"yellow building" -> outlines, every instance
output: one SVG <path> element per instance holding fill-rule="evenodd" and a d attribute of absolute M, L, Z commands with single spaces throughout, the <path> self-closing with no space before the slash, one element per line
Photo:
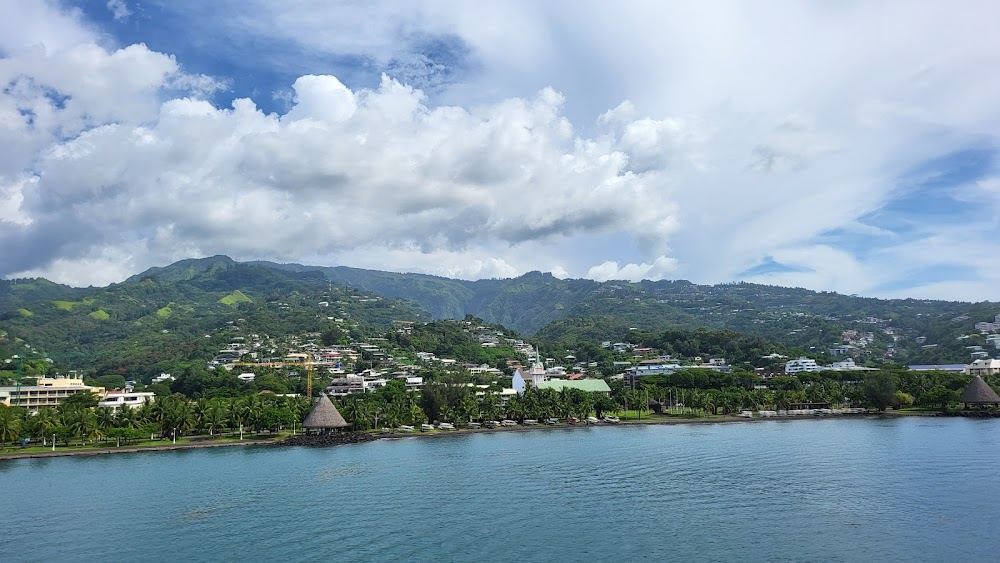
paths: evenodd
<path fill-rule="evenodd" d="M 43 377 L 38 379 L 36 385 L 28 386 L 21 386 L 19 395 L 16 387 L 0 387 L 0 403 L 9 406 L 22 406 L 36 412 L 42 406 L 57 406 L 66 398 L 76 393 L 87 392 L 95 393 L 99 398 L 104 396 L 104 388 L 87 386 L 81 377 L 69 376 L 71 377 L 59 376 L 53 378 Z"/>

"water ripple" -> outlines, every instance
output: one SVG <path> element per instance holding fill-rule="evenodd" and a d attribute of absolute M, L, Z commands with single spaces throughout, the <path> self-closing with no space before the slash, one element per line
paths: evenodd
<path fill-rule="evenodd" d="M 29 550 L 5 549 L 6 561 L 98 560 L 151 561 L 304 560 L 411 561 L 695 560 L 852 561 L 877 559 L 898 561 L 994 559 L 1000 545 L 991 523 L 1000 517 L 1000 422 L 954 419 L 764 421 L 752 424 L 610 427 L 450 436 L 439 439 L 403 438 L 329 449 L 226 449 L 139 455 L 6 462 L 0 474 L 6 501 L 0 503 L 6 546 L 32 546 Z"/>

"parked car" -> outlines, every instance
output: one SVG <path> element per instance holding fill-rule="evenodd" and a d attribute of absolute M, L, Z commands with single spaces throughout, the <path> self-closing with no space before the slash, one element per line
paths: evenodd
<path fill-rule="evenodd" d="M 451 423 L 444 422 L 440 422 L 438 425 L 438 429 L 443 430 L 456 430 L 456 427 Z"/>
<path fill-rule="evenodd" d="M 569 417 L 566 421 L 570 424 L 575 424 L 580 422 L 578 418 L 576 417 Z"/>
<path fill-rule="evenodd" d="M 600 421 L 596 417 L 588 416 L 585 420 L 587 424 L 598 424 Z"/>
<path fill-rule="evenodd" d="M 513 420 L 506 419 L 502 421 L 501 420 L 501 425 L 505 427 L 511 427 L 516 426 L 519 424 L 517 422 Z"/>
<path fill-rule="evenodd" d="M 556 418 L 550 418 L 546 419 L 545 424 L 550 425 L 555 425 L 559 423 L 559 420 Z"/>
<path fill-rule="evenodd" d="M 482 427 L 482 424 L 477 422 L 471 422 L 466 426 L 471 429 L 478 429 Z"/>
<path fill-rule="evenodd" d="M 609 423 L 619 423 L 620 419 L 618 417 L 614 416 L 605 416 L 603 419 L 604 422 Z"/>
<path fill-rule="evenodd" d="M 538 421 L 534 419 L 525 419 L 523 422 L 524 425 L 538 425 Z"/>
<path fill-rule="evenodd" d="M 495 428 L 499 426 L 500 426 L 500 422 L 491 420 L 492 421 L 486 421 L 482 424 L 487 428 Z"/>

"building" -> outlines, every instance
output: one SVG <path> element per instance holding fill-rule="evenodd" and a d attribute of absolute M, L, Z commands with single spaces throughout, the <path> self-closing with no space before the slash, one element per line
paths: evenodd
<path fill-rule="evenodd" d="M 967 365 L 961 364 L 940 364 L 938 365 L 911 365 L 907 366 L 910 371 L 941 371 L 957 373 L 964 373 Z"/>
<path fill-rule="evenodd" d="M 345 428 L 349 425 L 330 400 L 326 395 L 321 393 L 314 407 L 304 420 L 302 425 L 306 433 L 327 433 L 334 430 L 339 430 Z"/>
<path fill-rule="evenodd" d="M 659 364 L 639 365 L 631 367 L 624 372 L 623 377 L 625 385 L 634 388 L 636 381 L 642 377 L 649 375 L 671 374 L 683 368 L 679 363 L 669 363 L 667 364 Z"/>
<path fill-rule="evenodd" d="M 965 408 L 990 406 L 995 407 L 1000 406 L 1000 396 L 982 379 L 980 375 L 976 375 L 970 384 L 958 400 L 963 403 Z"/>
<path fill-rule="evenodd" d="M 98 402 L 98 407 L 109 407 L 113 410 L 123 407 L 133 408 L 141 406 L 147 403 L 152 403 L 155 399 L 155 393 L 151 392 L 115 391 L 109 391 L 102 400 Z"/>
<path fill-rule="evenodd" d="M 527 382 L 536 388 L 541 388 L 541 384 L 545 381 L 546 375 L 546 370 L 536 350 L 536 360 L 530 369 L 527 374 L 523 374 L 520 369 L 516 370 L 512 380 L 512 385 L 519 393 L 523 393 Z"/>
<path fill-rule="evenodd" d="M 607 383 L 601 379 L 581 379 L 579 380 L 550 380 L 541 382 L 538 387 L 540 389 L 552 389 L 558 392 L 566 388 L 577 389 L 587 392 L 596 392 L 610 395 L 611 390 Z"/>
<path fill-rule="evenodd" d="M 818 372 L 820 369 L 815 360 L 803 357 L 788 361 L 785 365 L 785 372 L 788 374 L 793 374 L 801 372 Z"/>
<path fill-rule="evenodd" d="M 38 379 L 36 385 L 30 386 L 21 386 L 19 395 L 16 387 L 0 387 L 0 402 L 8 406 L 22 406 L 36 412 L 40 407 L 47 406 L 55 407 L 68 397 L 78 393 L 95 393 L 100 396 L 104 394 L 104 387 L 93 387 L 85 385 L 82 377 L 72 376 L 67 377 L 59 376 L 53 378 L 43 377 Z"/>
<path fill-rule="evenodd" d="M 967 365 L 962 372 L 971 375 L 977 375 L 979 376 L 992 375 L 1000 373 L 1000 360 L 996 359 L 978 359 Z"/>

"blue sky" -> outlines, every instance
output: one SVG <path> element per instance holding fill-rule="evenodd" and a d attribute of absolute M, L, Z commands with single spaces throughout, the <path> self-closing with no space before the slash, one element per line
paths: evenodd
<path fill-rule="evenodd" d="M 9 0 L 0 31 L 0 142 L 11 149 L 0 155 L 0 246 L 10 249 L 0 276 L 36 275 L 75 285 L 106 284 L 175 259 L 212 255 L 422 272 L 464 278 L 516 276 L 531 269 L 594 279 L 687 279 L 704 284 L 742 280 L 878 296 L 1000 300 L 1000 180 L 997 153 L 1000 46 L 990 25 L 1000 13 L 992 2 L 974 0 L 959 12 L 938 1 L 807 3 L 778 0 L 753 9 L 741 2 L 415 2 L 89 0 Z"/>

